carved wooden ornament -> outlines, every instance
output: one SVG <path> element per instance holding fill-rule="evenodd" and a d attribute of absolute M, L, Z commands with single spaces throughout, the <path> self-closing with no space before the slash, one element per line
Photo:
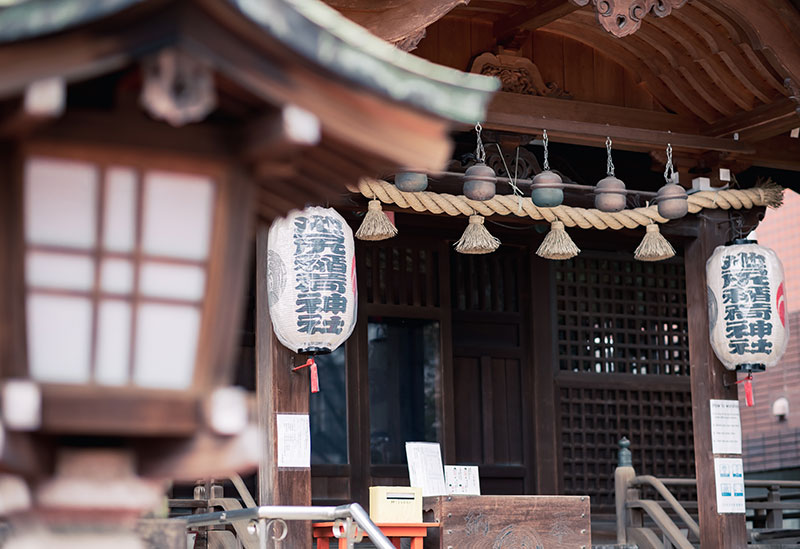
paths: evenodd
<path fill-rule="evenodd" d="M 554 82 L 545 82 L 538 68 L 530 59 L 516 55 L 484 53 L 475 59 L 469 72 L 498 77 L 502 83 L 502 91 L 507 92 L 531 95 L 567 98 L 571 97 Z"/>
<path fill-rule="evenodd" d="M 587 5 L 590 1 L 594 4 L 598 20 L 605 30 L 617 37 L 623 37 L 632 34 L 638 30 L 644 17 L 651 13 L 658 17 L 664 17 L 670 14 L 672 10 L 682 7 L 689 0 L 570 0 L 574 5 L 583 6 Z"/>

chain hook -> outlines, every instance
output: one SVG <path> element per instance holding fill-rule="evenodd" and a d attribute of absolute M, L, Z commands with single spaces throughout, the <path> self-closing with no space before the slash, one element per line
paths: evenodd
<path fill-rule="evenodd" d="M 476 122 L 475 129 L 477 136 L 476 154 L 477 160 L 481 163 L 485 163 L 486 155 L 485 149 L 482 140 L 481 136 L 482 128 L 480 122 Z"/>
<path fill-rule="evenodd" d="M 674 173 L 672 158 L 672 146 L 668 142 L 666 150 L 667 159 L 665 169 L 664 176 L 667 183 L 673 183 Z"/>
<path fill-rule="evenodd" d="M 546 128 L 543 132 L 544 159 L 543 160 L 543 170 L 546 171 L 550 170 L 549 163 L 549 155 L 548 146 L 549 142 Z"/>
<path fill-rule="evenodd" d="M 615 176 L 615 170 L 613 162 L 611 153 L 612 141 L 610 137 L 607 137 L 605 142 L 607 153 L 607 176 Z"/>

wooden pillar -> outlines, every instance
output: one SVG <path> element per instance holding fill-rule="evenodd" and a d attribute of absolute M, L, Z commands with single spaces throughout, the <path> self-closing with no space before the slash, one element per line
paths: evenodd
<path fill-rule="evenodd" d="M 278 468 L 276 415 L 283 413 L 309 414 L 309 380 L 307 368 L 297 372 L 292 371 L 296 356 L 278 341 L 272 329 L 268 306 L 267 267 L 267 248 L 269 227 L 263 223 L 256 230 L 256 383 L 259 430 L 263 437 L 263 450 L 259 466 L 258 491 L 260 505 L 311 505 L 311 468 L 296 469 Z M 289 534 L 283 543 L 284 547 L 309 547 L 312 537 L 310 522 L 289 521 Z"/>
<path fill-rule="evenodd" d="M 726 369 L 716 357 L 710 344 L 705 263 L 717 246 L 725 243 L 729 227 L 726 213 L 706 210 L 703 217 L 699 219 L 699 236 L 687 246 L 685 253 L 685 269 L 688 311 L 688 320 L 695 460 L 697 482 L 701 547 L 710 549 L 717 548 L 736 549 L 745 547 L 747 538 L 744 514 L 721 514 L 717 513 L 714 461 L 711 444 L 710 399 L 722 399 L 737 400 L 736 373 Z"/>
<path fill-rule="evenodd" d="M 532 313 L 531 318 L 532 366 L 534 390 L 533 406 L 534 420 L 536 488 L 536 494 L 559 494 L 562 475 L 559 456 L 560 440 L 558 429 L 560 418 L 556 402 L 556 384 L 555 377 L 558 371 L 554 353 L 555 291 L 553 271 L 549 261 L 535 256 L 531 250 L 530 273 L 531 285 L 530 289 Z"/>

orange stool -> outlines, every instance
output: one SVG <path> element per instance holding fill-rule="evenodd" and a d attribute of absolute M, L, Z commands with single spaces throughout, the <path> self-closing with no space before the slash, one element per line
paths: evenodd
<path fill-rule="evenodd" d="M 378 523 L 377 525 L 380 529 L 392 542 L 397 549 L 401 548 L 400 544 L 401 538 L 411 538 L 411 549 L 422 549 L 423 545 L 423 540 L 427 535 L 427 529 L 431 527 L 438 527 L 439 523 L 406 523 L 396 524 Z M 313 538 L 317 540 L 317 549 L 329 549 L 330 538 L 335 538 L 333 530 L 333 522 L 313 523 Z M 339 538 L 338 549 L 346 549 L 348 541 L 344 538 Z M 367 537 L 366 532 L 363 537 Z"/>

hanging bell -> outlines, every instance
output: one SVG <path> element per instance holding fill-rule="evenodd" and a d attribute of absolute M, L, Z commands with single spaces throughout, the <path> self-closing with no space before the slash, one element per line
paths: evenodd
<path fill-rule="evenodd" d="M 685 189 L 680 185 L 673 183 L 667 183 L 660 188 L 657 193 L 656 199 L 659 215 L 667 219 L 678 219 L 684 216 L 688 213 L 688 196 Z"/>
<path fill-rule="evenodd" d="M 536 206 L 549 208 L 559 206 L 563 201 L 564 196 L 563 191 L 560 187 L 562 180 L 558 174 L 549 170 L 545 170 L 534 176 L 531 188 L 531 198 Z"/>
<path fill-rule="evenodd" d="M 398 190 L 405 192 L 417 192 L 424 191 L 428 185 L 428 178 L 426 174 L 413 172 L 403 172 L 395 174 L 394 183 Z"/>
<path fill-rule="evenodd" d="M 467 198 L 478 201 L 485 201 L 494 197 L 496 190 L 496 175 L 493 169 L 482 162 L 472 166 L 467 169 L 464 176 L 463 193 Z"/>
<path fill-rule="evenodd" d="M 605 212 L 617 212 L 623 210 L 626 205 L 627 196 L 625 190 L 625 183 L 611 174 L 597 182 L 595 189 L 595 207 L 599 210 Z"/>

